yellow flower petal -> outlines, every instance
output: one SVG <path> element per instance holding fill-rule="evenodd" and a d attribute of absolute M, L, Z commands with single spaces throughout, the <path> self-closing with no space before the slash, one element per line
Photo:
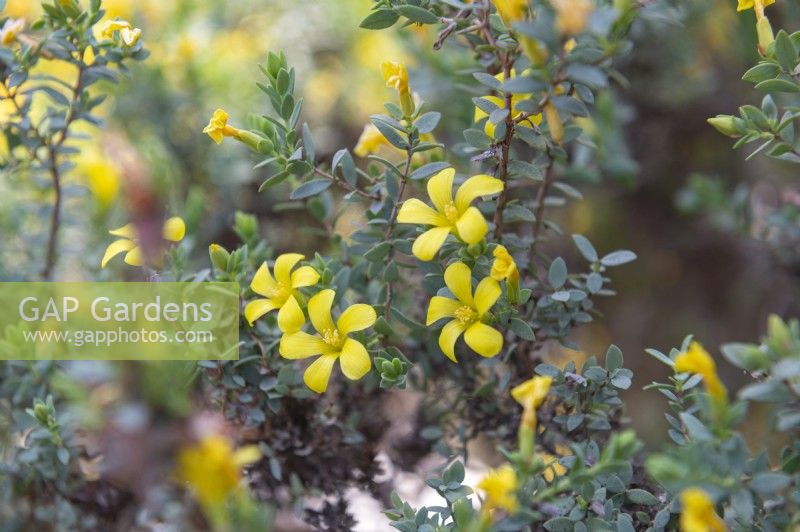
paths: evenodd
<path fill-rule="evenodd" d="M 322 355 L 307 368 L 304 374 L 304 381 L 310 389 L 319 394 L 323 393 L 326 391 L 334 363 L 338 357 L 338 353 L 334 354 Z"/>
<path fill-rule="evenodd" d="M 475 291 L 474 297 L 475 307 L 480 318 L 487 313 L 495 303 L 502 293 L 499 283 L 494 279 L 490 277 L 487 277 L 480 281 Z"/>
<path fill-rule="evenodd" d="M 136 246 L 131 249 L 124 257 L 124 262 L 132 266 L 142 266 L 144 263 L 140 247 Z"/>
<path fill-rule="evenodd" d="M 270 272 L 269 267 L 265 261 L 259 268 L 255 274 L 249 287 L 256 293 L 266 297 L 272 297 L 276 284 Z"/>
<path fill-rule="evenodd" d="M 295 253 L 281 254 L 276 260 L 274 267 L 274 272 L 277 282 L 288 288 L 292 285 L 291 269 L 305 256 Z"/>
<path fill-rule="evenodd" d="M 279 351 L 281 356 L 288 359 L 302 359 L 317 355 L 328 351 L 329 346 L 321 337 L 309 334 L 303 331 L 299 331 L 293 333 L 285 334 L 281 337 Z"/>
<path fill-rule="evenodd" d="M 486 357 L 491 357 L 495 356 L 502 350 L 503 342 L 503 337 L 501 333 L 495 329 L 481 322 L 475 322 L 468 327 L 464 333 L 464 339 L 468 346 L 480 355 Z"/>
<path fill-rule="evenodd" d="M 129 223 L 119 228 L 109 231 L 110 234 L 116 236 L 129 239 L 136 239 L 137 233 L 134 223 Z"/>
<path fill-rule="evenodd" d="M 297 288 L 311 286 L 317 284 L 320 278 L 319 274 L 315 269 L 310 266 L 303 266 L 291 273 L 291 288 Z"/>
<path fill-rule="evenodd" d="M 454 362 L 457 362 L 454 351 L 456 342 L 458 338 L 466 329 L 466 324 L 462 323 L 460 320 L 454 319 L 444 326 L 440 334 L 438 342 L 440 348 L 446 356 Z"/>
<path fill-rule="evenodd" d="M 500 193 L 504 188 L 504 184 L 501 180 L 485 174 L 481 174 L 470 177 L 457 190 L 455 198 L 455 206 L 461 214 L 468 208 L 472 201 L 479 197 L 492 195 Z"/>
<path fill-rule="evenodd" d="M 250 326 L 259 318 L 265 314 L 279 307 L 275 302 L 269 299 L 257 299 L 250 302 L 246 305 L 244 312 L 245 317 Z"/>
<path fill-rule="evenodd" d="M 467 244 L 473 244 L 481 241 L 488 231 L 488 226 L 483 216 L 477 208 L 473 206 L 468 208 L 460 217 L 456 223 L 456 226 L 459 238 Z"/>
<path fill-rule="evenodd" d="M 519 484 L 516 474 L 511 465 L 507 464 L 493 470 L 490 470 L 478 484 L 476 487 L 485 493 L 485 504 L 488 509 L 501 508 L 511 513 L 518 511 L 519 503 L 516 494 Z"/>
<path fill-rule="evenodd" d="M 537 375 L 514 387 L 511 391 L 512 397 L 521 405 L 527 409 L 529 408 L 534 409 L 539 407 L 546 398 L 553 380 L 550 376 L 539 376 Z"/>
<path fill-rule="evenodd" d="M 254 445 L 247 445 L 249 446 L 244 446 L 235 451 L 233 455 L 233 463 L 238 467 L 242 467 L 257 462 L 262 458 L 262 454 L 258 446 Z"/>
<path fill-rule="evenodd" d="M 444 243 L 447 237 L 450 232 L 450 228 L 446 227 L 435 227 L 426 231 L 416 238 L 412 247 L 412 252 L 414 256 L 423 261 L 432 261 Z"/>
<path fill-rule="evenodd" d="M 305 322 L 305 318 L 301 308 L 294 296 L 289 296 L 285 303 L 280 308 L 278 315 L 278 325 L 282 332 L 287 333 L 292 333 L 300 330 Z"/>
<path fill-rule="evenodd" d="M 137 246 L 132 240 L 125 239 L 121 239 L 114 242 L 108 246 L 101 261 L 101 267 L 105 268 L 108 262 L 115 256 L 123 252 L 129 251 Z"/>
<path fill-rule="evenodd" d="M 439 172 L 430 178 L 427 184 L 427 190 L 430 198 L 437 210 L 441 213 L 445 213 L 447 206 L 453 203 L 452 194 L 452 186 L 455 174 L 455 169 L 451 168 L 447 168 Z"/>
<path fill-rule="evenodd" d="M 314 327 L 320 334 L 325 334 L 326 332 L 336 330 L 331 315 L 331 310 L 335 295 L 334 289 L 325 289 L 316 294 L 309 300 L 308 307 L 309 316 Z"/>
<path fill-rule="evenodd" d="M 474 308 L 474 304 L 472 294 L 472 276 L 470 268 L 462 262 L 456 262 L 447 267 L 444 273 L 445 284 L 461 303 Z"/>
<path fill-rule="evenodd" d="M 397 219 L 398 223 L 407 223 L 440 226 L 446 226 L 450 225 L 447 219 L 441 214 L 418 199 L 414 198 L 405 201 L 402 205 L 398 213 Z"/>
<path fill-rule="evenodd" d="M 340 364 L 342 371 L 347 378 L 351 380 L 358 380 L 364 376 L 371 368 L 371 361 L 367 349 L 359 342 L 349 337 L 343 344 L 340 356 Z"/>
<path fill-rule="evenodd" d="M 680 520 L 680 528 L 682 532 L 725 532 L 727 527 L 723 519 L 716 513 L 713 501 L 704 490 L 697 488 L 687 488 L 681 493 L 680 498 L 682 509 Z"/>
<path fill-rule="evenodd" d="M 341 315 L 337 321 L 337 328 L 342 335 L 346 335 L 352 332 L 360 331 L 373 325 L 377 319 L 376 312 L 372 306 L 365 304 L 354 304 L 346 309 Z"/>
<path fill-rule="evenodd" d="M 433 296 L 430 301 L 427 312 L 426 325 L 429 326 L 441 319 L 446 317 L 453 318 L 455 310 L 459 308 L 463 305 L 458 301 L 450 298 L 439 296 Z"/>

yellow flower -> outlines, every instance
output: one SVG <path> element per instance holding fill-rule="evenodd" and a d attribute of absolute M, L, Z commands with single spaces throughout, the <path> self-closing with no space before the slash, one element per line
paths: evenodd
<path fill-rule="evenodd" d="M 101 267 L 104 268 L 113 257 L 123 252 L 127 252 L 124 258 L 124 262 L 133 266 L 141 266 L 145 263 L 139 243 L 135 225 L 130 223 L 122 227 L 109 231 L 110 234 L 121 237 L 107 247 L 101 262 Z M 162 236 L 165 241 L 178 242 L 185 236 L 185 222 L 179 217 L 172 217 L 165 221 L 162 230 Z"/>
<path fill-rule="evenodd" d="M 254 321 L 270 311 L 278 309 L 278 325 L 283 332 L 297 332 L 306 321 L 298 301 L 299 297 L 298 288 L 315 285 L 319 281 L 320 275 L 310 266 L 302 266 L 292 272 L 293 267 L 305 256 L 295 253 L 279 255 L 275 262 L 275 278 L 271 275 L 269 267 L 266 262 L 262 264 L 255 274 L 250 286 L 254 292 L 265 297 L 249 302 L 245 308 L 244 315 L 251 327 Z"/>
<path fill-rule="evenodd" d="M 14 19 L 9 17 L 0 30 L 0 42 L 4 45 L 8 45 L 16 41 L 18 34 L 22 32 L 25 27 L 25 20 L 21 18 Z"/>
<path fill-rule="evenodd" d="M 692 342 L 687 351 L 680 353 L 675 359 L 675 370 L 678 372 L 690 372 L 702 375 L 707 392 L 716 400 L 723 401 L 727 398 L 727 390 L 718 377 L 714 360 L 704 348 L 697 342 Z"/>
<path fill-rule="evenodd" d="M 129 29 L 132 27 L 130 23 L 124 20 L 109 20 L 104 23 L 100 30 L 100 33 L 103 38 L 109 39 L 113 38 L 114 33 L 123 29 Z"/>
<path fill-rule="evenodd" d="M 372 326 L 377 318 L 375 311 L 369 304 L 354 304 L 343 311 L 335 324 L 330 311 L 336 294 L 332 289 L 325 289 L 310 298 L 308 305 L 309 317 L 318 334 L 314 335 L 301 331 L 284 334 L 280 342 L 280 355 L 288 359 L 301 359 L 321 355 L 304 372 L 304 381 L 308 387 L 317 393 L 322 393 L 326 391 L 334 363 L 339 360 L 342 372 L 349 380 L 358 380 L 368 372 L 371 366 L 371 360 L 365 346 L 360 342 L 348 336 L 349 333 L 360 331 Z"/>
<path fill-rule="evenodd" d="M 526 17 L 528 9 L 528 4 L 527 0 L 492 0 L 498 13 L 506 25 L 506 26 L 511 27 L 513 23 L 522 20 Z"/>
<path fill-rule="evenodd" d="M 178 455 L 178 477 L 192 489 L 200 503 L 206 507 L 211 506 L 224 502 L 228 495 L 238 487 L 242 478 L 241 467 L 256 462 L 261 458 L 261 453 L 257 446 L 245 446 L 235 451 L 227 439 L 216 435 L 205 438 L 197 444 L 183 449 Z"/>
<path fill-rule="evenodd" d="M 482 321 L 502 293 L 498 282 L 489 276 L 479 282 L 473 296 L 472 285 L 472 275 L 468 266 L 461 262 L 454 262 L 444 272 L 444 282 L 457 299 L 435 295 L 431 300 L 428 307 L 426 325 L 431 325 L 442 318 L 454 318 L 443 327 L 438 342 L 444 354 L 454 362 L 457 362 L 454 351 L 456 341 L 462 333 L 468 346 L 480 355 L 486 357 L 493 357 L 501 351 L 503 343 L 503 337 L 501 333 Z"/>
<path fill-rule="evenodd" d="M 552 378 L 548 376 L 534 376 L 534 377 L 518 385 L 511 390 L 512 397 L 522 406 L 524 410 L 521 424 L 531 429 L 535 427 L 537 422 L 536 411 L 547 397 L 552 382 Z"/>
<path fill-rule="evenodd" d="M 683 509 L 680 518 L 680 528 L 682 532 L 723 532 L 727 530 L 725 523 L 715 511 L 713 502 L 704 490 L 697 488 L 687 488 L 681 493 L 680 498 Z"/>
<path fill-rule="evenodd" d="M 470 204 L 478 197 L 496 194 L 503 190 L 505 184 L 500 180 L 484 174 L 474 176 L 466 180 L 458 189 L 453 200 L 452 189 L 455 172 L 453 168 L 448 168 L 431 177 L 427 184 L 427 191 L 435 210 L 418 199 L 412 198 L 403 203 L 397 218 L 398 223 L 408 223 L 434 226 L 415 239 L 411 252 L 421 261 L 429 261 L 433 259 L 451 232 L 468 245 L 480 242 L 488 231 L 487 223 L 478 209 Z"/>
<path fill-rule="evenodd" d="M 530 98 L 531 94 L 513 94 L 511 101 L 511 113 L 514 119 L 518 119 L 523 113 L 516 108 L 520 101 Z M 516 127 L 520 127 L 533 128 L 541 123 L 542 119 L 541 113 L 530 116 L 516 124 Z M 498 96 L 489 95 L 482 98 L 488 100 L 500 108 L 505 107 L 505 99 Z M 493 139 L 496 125 L 487 119 L 484 125 L 484 132 Z M 473 119 L 476 123 L 489 115 L 476 105 Z M 494 77 L 501 82 L 505 81 L 505 75 L 501 72 Z M 512 69 L 511 74 L 512 80 L 516 75 L 515 70 Z"/>
<path fill-rule="evenodd" d="M 375 154 L 383 146 L 391 146 L 387 140 L 374 124 L 371 123 L 365 126 L 353 151 L 356 156 L 363 158 L 370 154 Z"/>
<path fill-rule="evenodd" d="M 202 131 L 210 136 L 215 143 L 220 144 L 222 143 L 224 137 L 230 137 L 239 138 L 241 134 L 240 130 L 232 126 L 228 125 L 228 115 L 223 109 L 216 109 L 213 114 L 208 124 Z"/>
<path fill-rule="evenodd" d="M 490 510 L 500 508 L 512 513 L 517 511 L 519 504 L 516 494 L 519 484 L 515 471 L 510 465 L 506 464 L 496 469 L 490 470 L 477 485 L 477 488 L 481 490 L 485 493 L 485 507 Z"/>
<path fill-rule="evenodd" d="M 490 275 L 495 280 L 500 281 L 507 279 L 512 282 L 519 280 L 519 272 L 516 264 L 513 258 L 503 245 L 498 245 L 493 252 L 495 259 L 492 266 Z"/>
<path fill-rule="evenodd" d="M 542 474 L 545 480 L 550 483 L 557 477 L 563 476 L 567 472 L 567 468 L 559 463 L 559 457 L 550 454 L 546 452 L 539 452 L 538 457 L 543 461 L 545 468 Z"/>
<path fill-rule="evenodd" d="M 401 94 L 409 93 L 408 82 L 408 76 L 406 68 L 403 63 L 391 61 L 382 62 L 381 68 L 382 74 L 386 83 L 387 87 L 396 89 Z"/>
<path fill-rule="evenodd" d="M 764 10 L 766 6 L 773 4 L 776 0 L 738 0 L 737 11 L 742 11 L 753 8 L 756 13 L 757 18 L 760 19 L 764 16 Z"/>
<path fill-rule="evenodd" d="M 589 17 L 593 10 L 594 6 L 592 0 L 551 0 L 551 4 L 556 12 L 556 27 L 562 33 L 568 35 L 572 35 L 580 33 L 585 29 Z"/>
<path fill-rule="evenodd" d="M 142 34 L 142 30 L 138 28 L 123 28 L 120 32 L 121 39 L 126 46 L 131 47 L 135 46 L 139 40 Z"/>
<path fill-rule="evenodd" d="M 122 179 L 120 171 L 111 159 L 99 150 L 87 146 L 81 153 L 76 162 L 76 172 L 82 176 L 100 206 L 104 209 L 109 207 L 117 197 Z"/>
<path fill-rule="evenodd" d="M 138 28 L 134 28 L 130 23 L 124 20 L 117 19 L 115 20 L 109 20 L 105 22 L 100 31 L 101 37 L 107 39 L 113 39 L 115 32 L 119 32 L 122 41 L 126 46 L 131 47 L 135 45 L 141 36 L 142 30 Z"/>

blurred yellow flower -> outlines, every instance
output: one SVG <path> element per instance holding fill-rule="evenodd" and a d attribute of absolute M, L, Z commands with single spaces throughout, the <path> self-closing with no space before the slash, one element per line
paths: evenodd
<path fill-rule="evenodd" d="M 83 149 L 76 161 L 76 173 L 82 176 L 100 207 L 104 209 L 110 206 L 117 197 L 121 183 L 121 174 L 119 169 L 110 158 L 106 157 L 100 150 L 88 146 Z"/>
<path fill-rule="evenodd" d="M 229 494 L 237 489 L 242 479 L 241 468 L 258 461 L 262 456 L 260 451 L 256 445 L 245 446 L 237 450 L 223 437 L 215 435 L 205 438 L 197 444 L 182 449 L 178 456 L 178 478 L 190 487 L 201 504 L 207 508 L 224 502 Z"/>
<path fill-rule="evenodd" d="M 534 376 L 534 377 L 518 385 L 511 390 L 511 395 L 523 408 L 522 425 L 529 428 L 535 428 L 537 421 L 536 409 L 546 400 L 552 382 L 552 378 L 547 376 Z"/>
<path fill-rule="evenodd" d="M 8 45 L 16 41 L 17 37 L 25 28 L 25 20 L 21 18 L 14 19 L 9 17 L 0 29 L 0 42 L 4 45 Z"/>
<path fill-rule="evenodd" d="M 675 359 L 675 371 L 680 372 L 691 372 L 696 374 L 700 374 L 703 378 L 706 389 L 713 399 L 720 401 L 724 401 L 727 397 L 727 391 L 717 374 L 715 363 L 713 359 L 700 343 L 692 341 L 687 350 L 679 354 Z"/>
<path fill-rule="evenodd" d="M 498 13 L 506 25 L 506 26 L 511 27 L 513 23 L 523 19 L 526 17 L 528 9 L 528 4 L 527 0 L 492 0 L 493 3 Z"/>
<path fill-rule="evenodd" d="M 592 0 L 551 0 L 551 4 L 556 12 L 556 27 L 562 33 L 568 35 L 574 35 L 582 32 L 585 28 L 589 18 L 594 8 L 594 4 Z"/>
<path fill-rule="evenodd" d="M 353 151 L 355 155 L 362 158 L 368 155 L 377 153 L 380 148 L 384 146 L 392 146 L 374 124 L 370 123 L 365 126 Z"/>
<path fill-rule="evenodd" d="M 107 39 L 113 39 L 114 34 L 118 32 L 122 41 L 125 46 L 130 47 L 135 46 L 142 34 L 142 30 L 138 28 L 134 28 L 129 22 L 119 19 L 106 21 L 101 27 L 100 32 L 101 37 Z"/>
<path fill-rule="evenodd" d="M 216 109 L 211 118 L 208 125 L 202 131 L 210 136 L 215 143 L 220 144 L 222 143 L 224 136 L 238 138 L 241 136 L 241 131 L 227 123 L 229 116 L 223 109 Z"/>
<path fill-rule="evenodd" d="M 524 114 L 516 108 L 520 101 L 530 98 L 531 94 L 520 94 L 514 93 L 511 99 L 511 113 L 513 118 L 518 119 Z M 537 114 L 528 117 L 518 123 L 516 127 L 521 127 L 532 128 L 541 123 L 542 118 L 542 114 Z M 500 108 L 505 108 L 505 99 L 501 97 L 492 95 L 483 96 L 483 99 L 488 100 Z M 487 119 L 484 126 L 484 132 L 493 139 L 496 125 Z M 486 117 L 488 117 L 488 113 L 476 106 L 474 112 L 474 122 L 477 122 Z M 494 77 L 499 81 L 505 82 L 505 75 L 501 72 Z M 512 80 L 516 75 L 515 70 L 511 69 L 511 76 Z"/>
<path fill-rule="evenodd" d="M 275 261 L 275 278 L 271 275 L 269 267 L 266 262 L 262 264 L 255 274 L 250 286 L 254 292 L 265 297 L 249 302 L 244 311 L 245 318 L 251 326 L 259 318 L 270 311 L 278 309 L 278 325 L 283 332 L 296 332 L 301 328 L 305 321 L 303 312 L 298 301 L 300 297 L 297 288 L 312 286 L 318 282 L 320 277 L 316 270 L 310 266 L 302 266 L 293 271 L 294 266 L 305 257 L 301 254 L 293 253 L 287 253 L 279 256 Z"/>
<path fill-rule="evenodd" d="M 550 484 L 557 477 L 563 476 L 567 471 L 566 467 L 559 463 L 559 457 L 550 454 L 546 452 L 538 452 L 538 457 L 543 461 L 545 468 L 542 474 L 545 480 Z"/>
<path fill-rule="evenodd" d="M 490 470 L 477 485 L 477 488 L 481 490 L 485 493 L 485 509 L 490 510 L 500 508 L 510 513 L 514 513 L 518 510 L 519 504 L 516 494 L 519 484 L 515 471 L 508 463 L 496 469 Z"/>
<path fill-rule="evenodd" d="M 138 238 L 134 224 L 127 224 L 125 226 L 109 231 L 111 235 L 122 237 L 108 246 L 102 259 L 100 267 L 105 268 L 108 262 L 115 256 L 123 252 L 127 252 L 124 258 L 124 262 L 132 266 L 142 266 L 144 263 L 144 258 L 138 242 Z M 178 242 L 185 236 L 185 222 L 179 217 L 171 217 L 163 224 L 162 235 L 165 241 Z"/>
<path fill-rule="evenodd" d="M 336 293 L 330 289 L 324 289 L 309 299 L 308 312 L 313 326 L 318 334 L 314 335 L 301 331 L 285 334 L 281 337 L 279 350 L 282 357 L 289 359 L 301 359 L 321 355 L 304 372 L 304 381 L 309 388 L 318 394 L 326 391 L 334 363 L 339 360 L 342 372 L 349 380 L 360 380 L 371 368 L 371 359 L 365 346 L 360 342 L 347 336 L 351 333 L 363 330 L 373 325 L 377 318 L 375 310 L 368 304 L 355 304 L 345 309 L 335 323 L 332 318 L 331 310 Z"/>
<path fill-rule="evenodd" d="M 516 264 L 513 258 L 503 245 L 498 245 L 493 252 L 495 259 L 492 266 L 490 275 L 495 280 L 500 281 L 507 279 L 512 282 L 519 280 L 519 272 Z"/>
<path fill-rule="evenodd" d="M 765 7 L 773 4 L 776 0 L 738 0 L 737 11 L 743 11 L 749 9 L 753 9 L 756 13 L 757 18 L 761 19 L 764 15 Z"/>
<path fill-rule="evenodd" d="M 682 510 L 680 518 L 680 528 L 681 532 L 725 532 L 727 528 L 724 522 L 715 511 L 713 502 L 704 490 L 697 488 L 687 488 L 681 493 L 680 498 L 682 506 Z"/>
<path fill-rule="evenodd" d="M 403 63 L 391 61 L 382 62 L 381 68 L 382 74 L 386 83 L 387 87 L 396 89 L 400 94 L 409 93 L 408 80 L 408 76 L 405 65 Z"/>
<path fill-rule="evenodd" d="M 471 205 L 472 201 L 479 197 L 499 194 L 505 186 L 501 180 L 482 174 L 470 177 L 457 190 L 453 200 L 452 189 L 456 170 L 448 168 L 431 177 L 427 184 L 427 192 L 435 208 L 430 207 L 419 199 L 414 198 L 404 201 L 397 218 L 398 223 L 406 223 L 433 226 L 415 239 L 411 252 L 422 261 L 432 260 L 451 233 L 467 244 L 474 244 L 481 241 L 488 231 L 487 223 L 478 208 Z"/>
<path fill-rule="evenodd" d="M 462 334 L 467 345 L 481 356 L 488 357 L 496 356 L 502 350 L 503 338 L 501 333 L 482 321 L 500 296 L 501 289 L 497 281 L 488 276 L 478 283 L 473 295 L 472 284 L 472 273 L 468 266 L 462 262 L 456 262 L 447 267 L 444 273 L 445 284 L 457 299 L 440 296 L 432 297 L 428 306 L 426 322 L 428 326 L 443 318 L 452 318 L 443 328 L 439 337 L 439 345 L 445 355 L 454 362 L 457 362 L 455 355 L 455 343 Z"/>

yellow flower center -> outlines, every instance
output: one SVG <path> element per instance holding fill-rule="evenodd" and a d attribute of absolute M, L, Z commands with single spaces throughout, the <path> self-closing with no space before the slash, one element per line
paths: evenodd
<path fill-rule="evenodd" d="M 454 314 L 455 318 L 459 320 L 463 324 L 469 324 L 477 320 L 477 312 L 472 308 L 470 306 L 464 305 L 455 310 Z"/>
<path fill-rule="evenodd" d="M 332 347 L 337 348 L 341 347 L 344 342 L 344 338 L 337 329 L 327 329 L 322 333 L 322 337 L 325 342 Z"/>
<path fill-rule="evenodd" d="M 270 289 L 269 294 L 269 298 L 281 301 L 287 300 L 290 294 L 290 290 L 280 282 L 276 282 L 274 286 Z"/>
<path fill-rule="evenodd" d="M 459 213 L 456 207 L 453 202 L 451 202 L 444 206 L 444 214 L 448 221 L 454 224 L 458 221 L 459 217 Z"/>

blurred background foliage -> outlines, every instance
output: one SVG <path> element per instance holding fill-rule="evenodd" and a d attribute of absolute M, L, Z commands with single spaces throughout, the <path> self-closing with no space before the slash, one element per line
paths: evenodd
<path fill-rule="evenodd" d="M 599 101 L 590 125 L 599 147 L 603 172 L 574 175 L 586 197 L 559 214 L 567 232 L 585 234 L 600 249 L 632 249 L 639 257 L 635 267 L 613 275 L 618 296 L 598 303 L 606 318 L 579 329 L 573 343 L 595 354 L 614 341 L 626 354 L 626 365 L 637 375 L 633 386 L 625 394 L 637 433 L 660 442 L 664 429 L 662 398 L 641 390 L 643 385 L 668 373 L 643 353 L 648 346 L 666 350 L 690 331 L 710 347 L 726 341 L 754 342 L 762 335 L 767 314 L 800 315 L 800 254 L 775 254 L 768 219 L 781 209 L 800 210 L 800 187 L 793 165 L 760 157 L 744 162 L 749 148 L 731 151 L 731 142 L 705 123 L 710 115 L 733 112 L 745 102 L 759 102 L 762 96 L 740 74 L 757 61 L 752 11 L 736 14 L 734 0 L 681 3 L 683 25 L 654 19 L 636 27 L 635 40 L 648 42 L 618 65 L 630 82 Z M 256 191 L 264 178 L 242 146 L 229 142 L 218 148 L 200 131 L 214 109 L 220 106 L 236 117 L 268 105 L 253 81 L 268 50 L 283 50 L 297 72 L 298 91 L 305 99 L 304 118 L 314 130 L 318 156 L 326 158 L 341 146 L 353 148 L 370 115 L 381 111 L 389 93 L 378 70 L 382 60 L 405 61 L 414 87 L 431 107 L 444 114 L 436 139 L 456 148 L 474 112 L 469 98 L 452 96 L 468 89 L 452 83 L 448 73 L 471 66 L 468 54 L 434 52 L 435 31 L 431 25 L 404 31 L 367 31 L 356 25 L 370 11 L 370 0 L 241 0 L 234 2 L 187 0 L 108 0 L 103 3 L 109 17 L 122 17 L 141 29 L 151 57 L 133 67 L 133 75 L 114 88 L 102 112 L 109 122 L 100 130 L 89 131 L 72 175 L 59 279 L 121 279 L 136 274 L 120 263 L 102 273 L 98 268 L 109 228 L 122 225 L 146 198 L 160 198 L 167 213 L 180 213 L 187 222 L 188 236 L 182 244 L 198 268 L 207 267 L 207 244 L 214 242 L 233 248 L 237 238 L 231 229 L 236 209 L 257 214 L 262 235 L 277 251 L 293 250 L 311 255 L 328 240 L 305 210 L 282 202 L 284 190 Z M 31 192 L 0 179 L 0 280 L 20 280 L 31 242 L 20 224 L 34 223 L 20 214 Z M 800 28 L 800 4 L 780 1 L 769 9 L 773 27 Z M 31 21 L 38 15 L 39 3 L 31 0 L 9 0 L 4 13 Z M 551 360 L 582 359 L 584 354 L 552 345 Z M 69 78 L 64 66 L 56 60 L 42 62 L 41 71 Z M 734 388 L 741 371 L 721 361 L 720 373 Z M 764 436 L 757 412 L 750 412 L 752 441 Z M 337 231 L 345 236 L 358 211 L 338 221 Z M 577 252 L 566 243 L 556 253 L 578 260 Z M 797 227 L 782 238 L 800 239 Z M 5 102 L 0 105 L 0 122 L 6 115 Z M 164 405 L 183 410 L 188 405 Z"/>

